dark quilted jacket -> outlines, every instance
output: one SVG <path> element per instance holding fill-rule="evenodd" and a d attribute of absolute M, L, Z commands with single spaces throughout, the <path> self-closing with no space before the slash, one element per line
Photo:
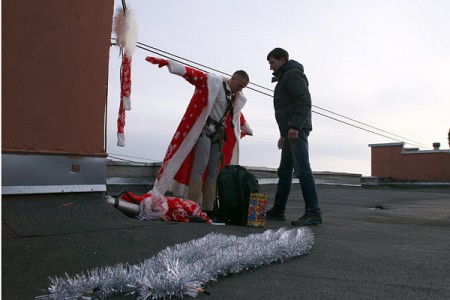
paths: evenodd
<path fill-rule="evenodd" d="M 305 129 L 312 130 L 311 111 L 311 98 L 308 87 L 309 84 L 302 65 L 296 61 L 290 60 L 273 73 L 274 81 L 278 81 L 274 92 L 274 99 L 275 116 L 278 124 L 281 136 L 287 136 L 288 128 L 293 128 L 299 130 Z"/>

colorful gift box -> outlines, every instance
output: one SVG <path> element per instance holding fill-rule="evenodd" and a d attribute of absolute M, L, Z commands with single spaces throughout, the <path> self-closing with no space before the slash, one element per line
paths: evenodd
<path fill-rule="evenodd" d="M 247 226 L 264 228 L 265 226 L 266 211 L 267 201 L 267 194 L 263 193 L 251 193 L 250 195 L 247 222 Z"/>

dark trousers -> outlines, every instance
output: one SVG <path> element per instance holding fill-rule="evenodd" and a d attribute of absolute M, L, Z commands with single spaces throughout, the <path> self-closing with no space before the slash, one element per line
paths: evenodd
<path fill-rule="evenodd" d="M 299 138 L 286 138 L 282 150 L 280 164 L 277 172 L 279 179 L 275 196 L 275 201 L 274 206 L 276 210 L 285 211 L 291 188 L 293 173 L 298 178 L 300 183 L 303 197 L 305 204 L 305 212 L 309 215 L 321 214 L 321 210 L 319 206 L 315 183 L 309 161 L 308 142 L 309 130 L 303 130 L 299 132 Z"/>

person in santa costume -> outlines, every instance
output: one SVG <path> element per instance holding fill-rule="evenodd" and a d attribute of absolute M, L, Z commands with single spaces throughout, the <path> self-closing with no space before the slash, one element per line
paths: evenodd
<path fill-rule="evenodd" d="M 241 91 L 249 84 L 249 76 L 244 70 L 237 70 L 230 79 L 197 70 L 174 61 L 152 57 L 146 57 L 147 61 L 160 67 L 167 66 L 170 73 L 181 76 L 195 86 L 195 90 L 185 113 L 171 141 L 150 194 L 164 194 L 169 191 L 181 198 L 186 198 L 197 202 L 205 212 L 212 212 L 216 195 L 216 180 L 220 170 L 223 165 L 239 163 L 239 139 L 246 135 L 252 135 L 252 131 L 242 115 L 241 111 L 247 100 Z"/>

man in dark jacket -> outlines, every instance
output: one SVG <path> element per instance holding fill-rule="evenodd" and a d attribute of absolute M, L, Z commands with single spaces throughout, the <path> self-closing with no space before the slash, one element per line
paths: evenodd
<path fill-rule="evenodd" d="M 322 224 L 321 210 L 318 201 L 315 183 L 309 161 L 308 144 L 308 136 L 312 129 L 311 114 L 311 99 L 308 86 L 308 81 L 302 65 L 296 61 L 290 60 L 288 52 L 280 48 L 275 48 L 266 56 L 274 76 L 272 82 L 277 82 L 274 92 L 273 100 L 276 120 L 280 131 L 280 136 L 277 147 L 282 150 L 280 164 L 277 172 L 279 179 L 273 207 L 266 214 L 267 220 L 285 220 L 285 210 L 291 187 L 293 170 L 295 175 L 299 179 L 305 204 L 305 214 L 297 220 L 290 222 L 294 226 L 304 226 Z"/>

